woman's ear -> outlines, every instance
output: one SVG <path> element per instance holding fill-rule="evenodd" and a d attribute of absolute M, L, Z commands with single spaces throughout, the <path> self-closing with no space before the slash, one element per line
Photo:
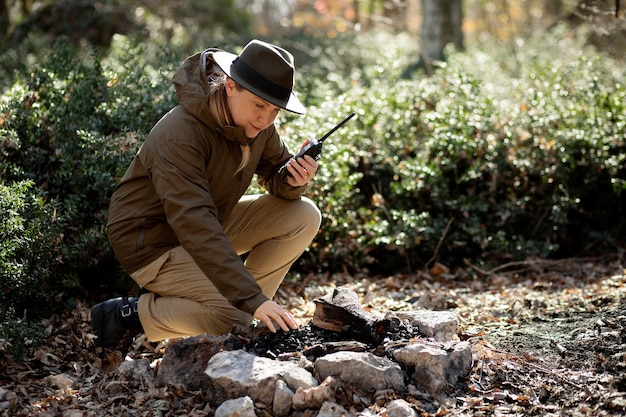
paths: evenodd
<path fill-rule="evenodd" d="M 225 83 L 225 90 L 228 97 L 232 96 L 234 89 L 235 91 L 236 85 L 235 81 L 228 77 Z"/>

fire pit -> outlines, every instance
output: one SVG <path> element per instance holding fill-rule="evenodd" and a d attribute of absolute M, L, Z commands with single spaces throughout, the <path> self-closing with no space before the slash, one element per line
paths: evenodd
<path fill-rule="evenodd" d="M 419 398 L 438 396 L 469 373 L 472 365 L 472 354 L 469 343 L 459 341 L 456 335 L 456 317 L 446 312 L 419 311 L 383 314 L 365 310 L 358 304 L 358 297 L 351 289 L 341 287 L 326 296 L 315 300 L 316 310 L 310 323 L 292 331 L 272 333 L 263 325 L 253 326 L 235 326 L 228 335 L 214 337 L 205 335 L 182 340 L 169 347 L 159 367 L 157 381 L 161 385 L 183 385 L 190 389 L 205 390 L 210 403 L 217 406 L 227 401 L 237 401 L 238 407 L 248 403 L 247 398 L 252 400 L 254 406 L 273 410 L 271 415 L 283 416 L 295 410 L 318 409 L 325 404 L 335 407 L 354 406 L 355 397 L 363 408 L 386 401 L 401 393 L 405 396 L 409 393 Z"/>

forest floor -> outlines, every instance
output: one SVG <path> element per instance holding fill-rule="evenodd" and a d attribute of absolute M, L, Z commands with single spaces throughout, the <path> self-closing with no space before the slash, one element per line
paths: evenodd
<path fill-rule="evenodd" d="M 314 311 L 314 299 L 341 285 L 347 285 L 361 295 L 363 306 L 381 312 L 423 309 L 452 311 L 459 317 L 459 337 L 471 343 L 475 361 L 471 373 L 442 397 L 416 396 L 404 398 L 420 416 L 609 416 L 626 415 L 626 271 L 621 253 L 610 257 L 561 260 L 557 261 L 537 260 L 507 264 L 487 272 L 468 264 L 466 269 L 446 274 L 444 268 L 408 275 L 381 277 L 338 275 L 306 276 L 297 281 L 285 281 L 276 299 L 290 309 L 302 324 L 309 323 Z M 31 347 L 23 361 L 18 362 L 0 352 L 0 416 L 135 416 L 212 415 L 214 411 L 201 392 L 189 392 L 182 387 L 128 386 L 122 381 L 115 381 L 113 361 L 104 360 L 94 352 L 94 335 L 89 326 L 89 306 L 79 303 L 75 309 L 45 321 L 46 335 L 45 344 Z M 145 357 L 157 363 L 167 348 L 166 344 L 151 344 L 139 338 L 129 350 L 129 357 Z M 120 384 L 119 395 L 107 395 L 111 383 Z M 376 416 L 374 405 L 356 415 Z"/>

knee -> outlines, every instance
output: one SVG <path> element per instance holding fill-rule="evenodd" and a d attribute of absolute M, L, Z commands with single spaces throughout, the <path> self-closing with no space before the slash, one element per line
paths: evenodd
<path fill-rule="evenodd" d="M 301 217 L 304 223 L 317 231 L 319 229 L 321 222 L 321 213 L 319 209 L 315 203 L 310 199 L 306 197 L 301 197 L 300 202 L 300 206 L 298 209 L 298 216 L 302 216 Z"/>
<path fill-rule="evenodd" d="M 294 240 L 301 240 L 307 244 L 314 238 L 318 231 L 321 223 L 321 214 L 319 209 L 314 202 L 304 196 L 297 200 L 282 200 L 280 210 L 281 215 L 275 219 L 275 230 L 278 236 Z"/>
<path fill-rule="evenodd" d="M 321 222 L 321 212 L 314 202 L 303 196 L 295 205 L 290 212 L 290 218 L 289 222 L 290 226 L 290 231 L 288 235 L 302 239 L 302 242 L 310 243 L 318 233 Z"/>
<path fill-rule="evenodd" d="M 287 200 L 276 197 L 270 196 L 267 198 L 273 198 L 274 205 L 271 208 L 271 213 L 267 218 L 267 223 L 266 227 L 270 227 L 276 233 L 275 237 L 294 238 L 313 239 L 319 229 L 321 222 L 321 213 L 319 209 L 311 199 L 304 197 L 294 200 Z"/>

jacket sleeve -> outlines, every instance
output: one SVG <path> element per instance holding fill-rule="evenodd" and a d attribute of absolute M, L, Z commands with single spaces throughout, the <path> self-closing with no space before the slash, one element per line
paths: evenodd
<path fill-rule="evenodd" d="M 185 250 L 189 253 L 200 268 L 232 305 L 251 314 L 264 302 L 268 300 L 231 245 L 217 217 L 217 209 L 211 194 L 211 188 L 205 172 L 205 157 L 208 151 L 197 141 L 180 139 L 193 136 L 195 132 L 191 131 L 182 124 L 159 129 L 158 134 L 165 136 L 176 135 L 176 140 L 154 140 L 150 148 L 141 150 L 139 154 L 150 176 L 154 188 L 160 199 L 166 214 L 167 221 Z"/>
<path fill-rule="evenodd" d="M 297 199 L 301 197 L 309 187 L 307 185 L 296 187 L 289 185 L 286 180 L 287 170 L 281 168 L 293 155 L 273 127 L 266 143 L 262 158 L 257 167 L 256 173 L 259 185 L 271 194 L 287 199 Z"/>

